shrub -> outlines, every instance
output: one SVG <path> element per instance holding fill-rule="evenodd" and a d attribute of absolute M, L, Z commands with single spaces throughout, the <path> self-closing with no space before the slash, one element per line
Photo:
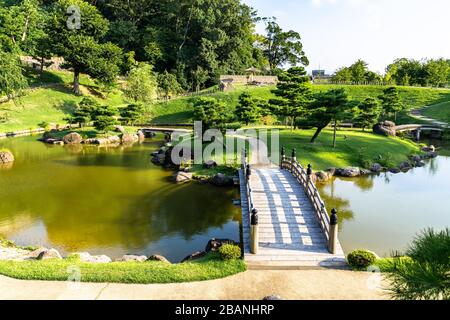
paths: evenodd
<path fill-rule="evenodd" d="M 363 168 L 367 169 L 371 167 L 373 165 L 373 161 L 367 156 L 367 150 L 365 147 L 361 147 L 358 151 L 358 159 L 359 165 Z"/>
<path fill-rule="evenodd" d="M 241 249 L 239 246 L 230 244 L 223 244 L 219 249 L 219 253 L 222 259 L 225 260 L 236 260 L 240 258 L 242 254 L 241 253 Z"/>
<path fill-rule="evenodd" d="M 374 264 L 377 259 L 376 255 L 373 253 L 366 250 L 358 250 L 351 252 L 347 257 L 348 262 L 351 267 L 358 270 L 365 269 Z"/>

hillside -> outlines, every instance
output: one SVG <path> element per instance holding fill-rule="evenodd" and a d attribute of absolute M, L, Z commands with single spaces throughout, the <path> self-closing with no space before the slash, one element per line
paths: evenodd
<path fill-rule="evenodd" d="M 172 100 L 172 101 L 160 103 L 153 108 L 153 117 L 150 121 L 155 124 L 186 123 L 192 122 L 193 110 L 193 105 L 197 97 L 186 97 Z M 444 102 L 450 101 L 450 90 L 446 89 L 416 88 L 418 87 L 398 87 L 402 99 L 409 109 L 415 108 L 427 105 L 433 105 Z M 232 112 L 237 105 L 239 95 L 246 90 L 254 96 L 267 100 L 274 97 L 271 91 L 274 87 L 255 87 L 251 88 L 241 87 L 232 91 L 226 92 L 220 92 L 209 95 L 227 103 Z M 348 94 L 350 99 L 362 100 L 368 97 L 379 97 L 385 88 L 380 86 L 362 86 L 322 85 L 312 85 L 313 92 L 319 92 L 339 88 L 345 88 Z M 408 117 L 404 116 L 401 118 L 405 121 L 409 121 Z"/>

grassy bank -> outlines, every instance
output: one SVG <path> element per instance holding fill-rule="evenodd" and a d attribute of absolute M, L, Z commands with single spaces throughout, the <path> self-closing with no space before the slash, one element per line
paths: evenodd
<path fill-rule="evenodd" d="M 193 106 L 198 97 L 184 97 L 161 103 L 156 105 L 153 109 L 153 114 L 151 122 L 157 124 L 182 123 L 189 123 L 193 121 Z M 450 101 L 450 90 L 446 89 L 416 88 L 417 87 L 398 87 L 399 93 L 402 100 L 408 109 L 420 107 L 427 105 L 432 105 L 447 101 Z M 225 102 L 232 113 L 238 103 L 238 97 L 243 91 L 248 91 L 252 96 L 267 100 L 275 97 L 271 92 L 274 88 L 272 85 L 267 87 L 239 87 L 234 90 L 227 92 L 218 92 L 210 96 Z M 383 92 L 386 87 L 378 86 L 362 86 L 322 85 L 313 85 L 312 89 L 314 93 L 320 92 L 332 89 L 343 88 L 347 91 L 350 99 L 361 101 L 368 97 L 379 97 Z"/>
<path fill-rule="evenodd" d="M 191 262 L 176 264 L 170 264 L 162 262 L 116 262 L 104 264 L 96 264 L 79 262 L 77 257 L 72 257 L 62 260 L 51 260 L 39 261 L 33 260 L 21 262 L 9 261 L 0 261 L 0 274 L 16 279 L 29 280 L 43 280 L 66 281 L 70 275 L 67 270 L 74 270 L 73 268 L 79 268 L 82 282 L 100 282 L 145 284 L 162 283 L 173 283 L 199 281 L 218 279 L 246 271 L 245 263 L 241 260 L 222 261 L 216 254 L 210 254 L 204 258 Z"/>
<path fill-rule="evenodd" d="M 423 114 L 427 117 L 441 121 L 450 123 L 450 101 L 440 103 L 424 109 Z"/>

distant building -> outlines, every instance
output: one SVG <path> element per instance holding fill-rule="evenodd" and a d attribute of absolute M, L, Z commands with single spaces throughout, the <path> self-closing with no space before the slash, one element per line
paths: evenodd
<path fill-rule="evenodd" d="M 312 70 L 312 77 L 311 75 L 312 82 L 328 82 L 331 78 L 333 76 L 326 74 L 326 70 Z"/>

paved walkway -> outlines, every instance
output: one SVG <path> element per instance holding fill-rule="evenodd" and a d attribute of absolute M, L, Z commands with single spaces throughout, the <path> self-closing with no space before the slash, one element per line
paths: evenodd
<path fill-rule="evenodd" d="M 377 274 L 335 270 L 303 270 L 301 271 L 248 271 L 228 278 L 211 281 L 177 284 L 134 285 L 118 284 L 98 284 L 82 283 L 76 284 L 64 282 L 34 281 L 22 281 L 0 276 L 0 300 L 24 299 L 43 300 L 70 299 L 92 300 L 96 299 L 103 300 L 195 300 L 260 300 L 267 295 L 278 295 L 287 300 L 330 300 L 334 299 L 349 300 L 376 300 L 389 298 L 381 288 L 385 286 Z"/>
<path fill-rule="evenodd" d="M 344 252 L 339 244 L 337 254 L 333 255 L 328 252 L 328 245 L 315 213 L 314 209 L 303 188 L 293 175 L 288 171 L 277 168 L 253 170 L 250 181 L 255 206 L 258 210 L 259 222 L 259 250 L 257 255 L 251 255 L 247 244 L 245 259 L 250 268 L 265 267 L 299 267 L 336 266 L 341 267 L 346 266 Z M 244 229 L 244 236 L 248 237 L 249 231 Z"/>
<path fill-rule="evenodd" d="M 412 117 L 420 120 L 429 122 L 434 125 L 446 128 L 450 128 L 450 124 L 431 118 L 427 117 L 423 115 L 423 111 L 427 108 L 431 107 L 430 106 L 427 106 L 423 107 L 414 109 L 410 112 L 410 116 Z"/>

